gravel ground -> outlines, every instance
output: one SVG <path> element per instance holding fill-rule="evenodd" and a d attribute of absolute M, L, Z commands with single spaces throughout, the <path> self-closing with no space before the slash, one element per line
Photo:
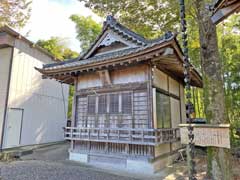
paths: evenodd
<path fill-rule="evenodd" d="M 0 180 L 187 180 L 187 171 L 186 162 L 181 162 L 172 165 L 152 176 L 139 174 L 130 174 L 129 171 L 119 171 L 119 169 L 114 169 L 114 167 L 109 167 L 107 168 L 102 165 L 101 168 L 92 165 L 88 165 L 75 162 L 67 160 L 68 158 L 68 152 L 69 144 L 65 143 L 63 144 L 59 144 L 46 147 L 42 147 L 34 151 L 34 153 L 30 155 L 24 156 L 20 160 L 14 161 L 7 163 L 0 162 L 0 168 L 1 176 Z M 205 179 L 206 171 L 206 159 L 203 157 L 198 160 L 197 166 L 198 165 L 197 171 L 198 171 L 197 179 L 201 180 Z M 239 171 L 240 163 L 237 163 L 236 168 L 237 173 Z"/>
<path fill-rule="evenodd" d="M 0 168 L 1 176 L 0 180 L 136 180 L 132 176 L 128 177 L 124 174 L 123 176 L 115 173 L 108 173 L 108 171 L 101 169 L 67 160 L 68 156 L 69 143 L 60 144 L 44 147 L 34 150 L 34 153 L 26 156 L 21 157 L 21 160 L 14 161 L 6 163 L 0 162 Z"/>
<path fill-rule="evenodd" d="M 1 175 L 2 179 L 0 180 L 134 180 L 134 178 L 119 176 L 111 174 L 104 172 L 93 170 L 93 169 L 75 165 L 70 163 L 71 164 L 56 162 L 49 162 L 38 160 L 28 160 L 26 161 L 17 161 L 9 163 L 0 164 L 1 168 Z"/>

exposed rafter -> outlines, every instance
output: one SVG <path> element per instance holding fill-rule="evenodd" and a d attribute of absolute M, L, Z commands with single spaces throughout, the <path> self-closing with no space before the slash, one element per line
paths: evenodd
<path fill-rule="evenodd" d="M 215 4 L 213 10 L 214 12 L 212 17 L 211 18 L 211 19 L 214 24 L 218 24 L 219 23 L 225 19 L 232 14 L 236 12 L 236 13 L 240 12 L 240 1 L 238 0 L 218 0 Z"/>

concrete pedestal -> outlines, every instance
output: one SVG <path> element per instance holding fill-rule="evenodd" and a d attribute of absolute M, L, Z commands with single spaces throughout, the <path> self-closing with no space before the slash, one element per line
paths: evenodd
<path fill-rule="evenodd" d="M 162 169 L 173 162 L 175 155 L 167 156 L 161 158 L 157 158 L 157 159 L 153 161 L 148 161 L 146 158 L 145 160 L 141 159 L 132 159 L 124 157 L 117 157 L 105 155 L 92 155 L 74 152 L 69 152 L 69 159 L 75 161 L 83 163 L 87 163 L 92 164 L 96 166 L 102 167 L 102 165 L 112 167 L 119 169 L 126 170 L 132 173 L 151 174 L 153 174 L 161 169 Z"/>

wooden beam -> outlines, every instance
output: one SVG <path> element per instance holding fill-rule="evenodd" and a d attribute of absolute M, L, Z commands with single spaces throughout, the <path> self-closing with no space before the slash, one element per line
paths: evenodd
<path fill-rule="evenodd" d="M 65 139 L 67 139 L 73 141 L 85 141 L 89 143 L 93 142 L 100 143 L 104 143 L 125 144 L 148 145 L 157 145 L 165 143 L 175 142 L 179 141 L 179 133 L 173 133 L 180 130 L 177 128 L 154 129 L 152 128 L 141 129 L 123 128 L 96 128 L 74 127 L 66 127 L 65 130 Z M 158 134 L 162 134 L 163 131 L 167 137 L 168 138 L 162 139 L 162 137 Z M 97 131 L 98 136 L 92 136 L 92 134 L 96 134 Z M 153 135 L 145 135 L 148 133 L 153 133 Z M 123 135 L 126 139 L 120 139 Z M 105 145 L 106 149 L 104 150 L 110 150 Z M 74 138 L 73 133 L 74 129 L 75 130 L 74 134 L 75 136 Z M 104 131 L 104 133 L 99 133 L 100 131 Z M 172 134 L 176 134 L 173 137 Z M 139 149 L 140 148 L 135 149 L 138 151 Z M 127 134 L 125 133 L 128 132 Z"/>
<path fill-rule="evenodd" d="M 135 61 L 135 60 L 139 61 L 148 60 L 147 58 L 146 60 L 146 56 L 149 56 L 157 54 L 160 51 L 162 51 L 162 48 L 169 47 L 169 45 L 173 43 L 173 40 L 172 40 L 158 46 L 154 46 L 151 48 L 147 48 L 143 51 L 139 51 L 138 53 L 133 53 L 129 55 L 118 57 L 120 58 L 115 58 L 111 60 L 102 62 L 101 61 L 84 65 L 81 66 L 82 71 L 83 70 L 89 68 L 102 66 L 106 66 L 114 64 L 114 63 L 117 64 L 121 62 Z M 57 69 L 47 70 L 49 72 L 41 72 L 44 73 L 56 73 L 59 71 L 76 71 L 77 68 L 79 71 L 79 67 L 77 66 L 75 67 L 68 67 L 64 69 L 60 69 L 56 70 Z"/>
<path fill-rule="evenodd" d="M 217 10 L 211 18 L 211 19 L 214 24 L 218 24 L 219 23 L 229 16 L 235 12 L 239 12 L 240 10 L 240 1 L 236 2 L 232 4 L 229 6 L 227 6 Z"/>
<path fill-rule="evenodd" d="M 102 71 L 98 71 L 98 73 L 102 82 L 103 85 L 111 85 L 112 83 L 111 82 L 110 75 L 108 70 L 104 70 Z"/>
<path fill-rule="evenodd" d="M 143 83 L 138 82 L 136 83 L 130 83 L 114 85 L 109 85 L 104 87 L 100 87 L 92 88 L 83 89 L 76 91 L 76 95 L 87 95 L 92 94 L 96 92 L 97 93 L 102 93 L 113 92 L 129 90 L 138 90 L 147 89 L 147 82 L 141 82 Z"/>
<path fill-rule="evenodd" d="M 73 77 L 71 76 L 69 76 L 59 81 L 62 83 L 64 83 L 69 80 L 73 79 Z"/>
<path fill-rule="evenodd" d="M 165 56 L 170 55 L 174 55 L 174 49 L 169 47 L 165 49 L 162 55 Z"/>
<path fill-rule="evenodd" d="M 161 64 L 172 65 L 176 65 L 180 66 L 181 64 L 182 63 L 178 60 L 177 59 L 176 57 L 157 57 L 152 59 L 153 64 Z"/>

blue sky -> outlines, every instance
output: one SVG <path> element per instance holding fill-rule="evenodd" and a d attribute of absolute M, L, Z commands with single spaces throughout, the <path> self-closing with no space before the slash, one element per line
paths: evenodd
<path fill-rule="evenodd" d="M 23 35 L 27 35 L 27 39 L 28 38 L 34 42 L 40 39 L 48 39 L 53 36 L 57 36 L 62 38 L 62 43 L 67 45 L 70 48 L 78 52 L 80 51 L 80 45 L 79 41 L 74 37 L 76 37 L 75 24 L 69 19 L 70 15 L 75 14 L 84 15 L 82 16 L 87 16 L 91 15 L 96 21 L 101 22 L 101 18 L 95 14 L 89 9 L 85 7 L 83 3 L 76 0 L 33 0 L 32 5 L 32 12 L 30 20 L 21 32 Z"/>

